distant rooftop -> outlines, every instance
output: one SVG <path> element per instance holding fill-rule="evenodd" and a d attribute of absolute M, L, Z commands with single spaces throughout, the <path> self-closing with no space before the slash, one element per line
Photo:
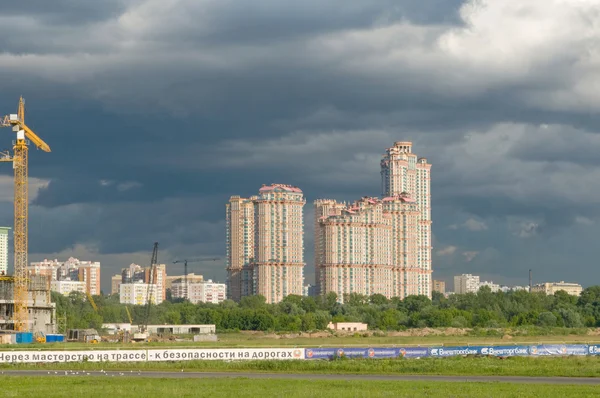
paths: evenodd
<path fill-rule="evenodd" d="M 263 184 L 263 185 L 259 190 L 259 192 L 278 191 L 278 192 L 282 191 L 298 193 L 302 193 L 303 191 L 299 188 L 298 187 L 286 184 L 274 184 L 274 183 L 270 185 Z"/>

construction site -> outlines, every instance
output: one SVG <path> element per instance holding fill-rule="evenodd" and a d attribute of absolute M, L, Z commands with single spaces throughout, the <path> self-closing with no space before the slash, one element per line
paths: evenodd
<path fill-rule="evenodd" d="M 50 147 L 25 124 L 25 101 L 22 96 L 18 101 L 17 111 L 0 118 L 0 127 L 12 128 L 16 136 L 13 141 L 12 154 L 10 151 L 0 152 L 0 162 L 12 164 L 14 175 L 14 223 L 13 227 L 14 259 L 13 276 L 0 276 L 0 332 L 4 333 L 3 340 L 7 342 L 32 342 L 35 336 L 38 341 L 45 340 L 46 334 L 53 334 L 56 329 L 56 312 L 55 305 L 51 302 L 50 289 L 50 280 L 42 276 L 29 277 L 27 272 L 28 258 L 28 213 L 29 201 L 28 168 L 29 147 L 31 143 L 38 149 L 44 152 L 50 152 Z"/>

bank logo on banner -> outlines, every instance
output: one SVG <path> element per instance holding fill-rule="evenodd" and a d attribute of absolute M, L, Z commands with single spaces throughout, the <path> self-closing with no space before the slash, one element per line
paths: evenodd
<path fill-rule="evenodd" d="M 594 345 L 590 345 L 588 348 L 588 353 L 592 355 L 600 355 L 600 346 Z"/>
<path fill-rule="evenodd" d="M 341 357 L 344 355 L 344 350 L 342 349 L 338 349 L 337 354 L 340 358 Z"/>
<path fill-rule="evenodd" d="M 371 348 L 369 348 L 368 351 L 368 357 L 373 358 L 375 355 L 375 351 Z"/>

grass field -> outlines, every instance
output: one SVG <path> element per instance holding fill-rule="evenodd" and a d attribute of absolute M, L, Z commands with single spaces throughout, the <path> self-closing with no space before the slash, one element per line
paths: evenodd
<path fill-rule="evenodd" d="M 555 357 L 535 358 L 513 357 L 502 359 L 490 357 L 452 357 L 446 358 L 401 359 L 361 359 L 298 361 L 236 361 L 232 362 L 216 361 L 156 362 L 122 363 L 98 363 L 88 362 L 57 364 L 0 364 L 0 369 L 100 370 L 104 370 L 181 371 L 207 372 L 212 371 L 230 372 L 241 371 L 276 373 L 317 373 L 340 374 L 398 374 L 417 375 L 421 374 L 436 375 L 484 375 L 570 377 L 600 377 L 600 357 Z"/>
<path fill-rule="evenodd" d="M 41 349 L 61 350 L 76 349 L 100 349 L 123 348 L 129 349 L 155 347 L 205 347 L 209 348 L 224 347 L 230 348 L 243 347 L 342 347 L 360 346 L 365 347 L 390 346 L 422 346 L 443 345 L 450 346 L 491 344 L 500 345 L 554 343 L 600 343 L 600 335 L 571 334 L 557 335 L 528 335 L 514 336 L 508 341 L 499 336 L 407 336 L 390 337 L 386 336 L 371 336 L 367 337 L 357 336 L 335 336 L 323 338 L 310 338 L 306 337 L 292 338 L 274 338 L 264 334 L 225 333 L 218 335 L 219 342 L 200 342 L 196 343 L 187 341 L 136 343 L 123 344 L 119 343 L 102 343 L 98 344 L 68 343 L 35 344 L 29 345 L 2 345 L 0 349 L 10 350 Z"/>
<path fill-rule="evenodd" d="M 2 377 L 2 389 L 4 397 L 16 397 L 39 396 L 42 391 L 45 398 L 64 397 L 158 397 L 193 397 L 200 396 L 223 397 L 273 397 L 386 397 L 430 397 L 434 396 L 453 397 L 511 397 L 530 396 L 553 397 L 588 397 L 597 394 L 598 387 L 594 386 L 492 383 L 430 382 L 352 381 L 259 380 L 239 378 L 231 379 L 176 379 L 99 378 L 39 377 Z"/>

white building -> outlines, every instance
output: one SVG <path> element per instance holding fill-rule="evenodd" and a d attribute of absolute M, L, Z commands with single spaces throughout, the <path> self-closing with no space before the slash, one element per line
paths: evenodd
<path fill-rule="evenodd" d="M 454 276 L 454 293 L 457 294 L 476 293 L 479 289 L 480 281 L 480 277 L 475 275 L 467 274 L 463 274 L 458 276 Z"/>
<path fill-rule="evenodd" d="M 86 295 L 86 283 L 77 281 L 51 281 L 51 290 L 59 293 L 66 296 L 73 292 L 78 292 Z"/>
<path fill-rule="evenodd" d="M 186 287 L 184 279 L 179 279 L 172 282 L 171 286 L 172 298 L 186 298 L 186 290 L 187 290 L 187 297 L 190 302 L 194 304 L 201 303 L 210 303 L 217 304 L 223 302 L 227 297 L 226 283 L 216 283 L 211 280 L 203 281 L 196 281 L 188 279 L 187 288 Z"/>
<path fill-rule="evenodd" d="M 0 275 L 8 275 L 8 231 L 11 229 L 8 227 L 0 227 Z"/>
<path fill-rule="evenodd" d="M 478 292 L 479 288 L 486 286 L 490 288 L 491 292 L 499 292 L 501 289 L 500 285 L 495 283 L 492 281 L 484 281 L 479 283 L 479 287 L 477 290 Z"/>
<path fill-rule="evenodd" d="M 553 295 L 557 292 L 561 290 L 571 295 L 579 296 L 582 293 L 583 289 L 581 285 L 576 283 L 572 283 L 561 281 L 559 282 L 549 282 L 538 284 L 532 286 L 532 292 L 542 292 L 548 295 Z"/>
<path fill-rule="evenodd" d="M 162 297 L 158 292 L 157 285 L 153 284 L 151 285 L 143 283 L 131 283 L 127 284 L 121 284 L 119 288 L 120 290 L 120 304 L 145 305 L 148 300 L 148 295 L 150 295 L 152 304 L 159 304 L 163 301 Z"/>

